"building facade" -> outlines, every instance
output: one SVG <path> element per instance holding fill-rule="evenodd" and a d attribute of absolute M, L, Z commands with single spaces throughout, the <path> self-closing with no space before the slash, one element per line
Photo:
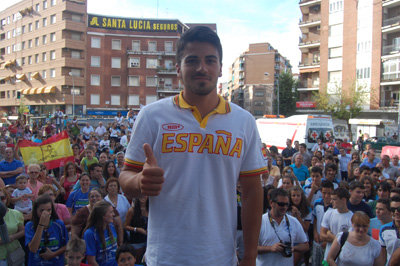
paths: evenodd
<path fill-rule="evenodd" d="M 273 101 L 276 97 L 276 92 L 279 85 L 279 73 L 287 71 L 291 71 L 291 67 L 290 62 L 268 43 L 257 43 L 250 44 L 248 49 L 235 59 L 230 68 L 230 76 L 228 82 L 229 100 L 235 103 L 249 111 L 255 116 L 262 116 L 265 114 L 271 114 L 276 111 L 272 108 Z"/>

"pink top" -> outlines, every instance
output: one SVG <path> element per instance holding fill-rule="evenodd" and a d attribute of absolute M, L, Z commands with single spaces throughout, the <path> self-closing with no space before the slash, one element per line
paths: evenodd
<path fill-rule="evenodd" d="M 43 183 L 37 180 L 36 183 L 37 181 L 36 187 L 34 188 L 32 187 L 30 182 L 28 180 L 27 185 L 27 187 L 30 188 L 34 196 L 32 199 L 33 202 L 36 198 L 37 198 L 39 189 L 43 186 Z"/>
<path fill-rule="evenodd" d="M 54 207 L 57 214 L 60 220 L 63 220 L 61 221 L 66 222 L 64 221 L 71 218 L 70 214 L 65 204 L 54 203 Z"/>

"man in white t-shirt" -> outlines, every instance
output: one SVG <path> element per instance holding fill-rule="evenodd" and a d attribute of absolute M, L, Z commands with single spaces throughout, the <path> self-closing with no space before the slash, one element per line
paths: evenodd
<path fill-rule="evenodd" d="M 126 195 L 133 197 L 148 195 L 150 201 L 146 257 L 146 262 L 148 266 L 161 265 L 207 265 L 230 266 L 237 265 L 235 246 L 237 219 L 236 185 L 239 179 L 242 190 L 242 223 L 244 242 L 244 255 L 240 265 L 254 265 L 257 255 L 257 241 L 261 224 L 262 206 L 262 193 L 260 175 L 266 171 L 266 166 L 261 153 L 261 143 L 254 119 L 250 114 L 234 104 L 227 102 L 217 94 L 216 85 L 222 69 L 222 48 L 218 37 L 214 31 L 207 27 L 199 26 L 187 30 L 181 37 L 177 44 L 177 61 L 176 65 L 178 76 L 185 88 L 178 96 L 163 99 L 142 108 L 135 122 L 131 139 L 125 155 L 125 165 L 119 177 L 122 188 Z"/>
<path fill-rule="evenodd" d="M 332 203 L 334 209 L 328 210 L 324 215 L 322 220 L 321 227 L 320 236 L 321 240 L 327 242 L 324 258 L 326 260 L 330 247 L 336 236 L 340 232 L 350 231 L 351 225 L 351 218 L 353 214 L 347 207 L 347 202 L 350 197 L 349 192 L 344 188 L 338 187 L 340 188 L 335 189 L 331 197 Z"/>
<path fill-rule="evenodd" d="M 271 190 L 270 201 L 271 210 L 263 215 L 258 246 L 258 254 L 256 264 L 258 266 L 274 266 L 293 265 L 294 261 L 294 252 L 305 252 L 309 249 L 307 237 L 301 225 L 297 219 L 286 213 L 289 205 L 289 195 L 287 191 L 281 188 Z"/>
<path fill-rule="evenodd" d="M 96 128 L 95 132 L 97 136 L 101 138 L 107 131 L 106 127 L 104 127 L 102 122 L 99 122 L 99 126 Z"/>
<path fill-rule="evenodd" d="M 386 266 L 390 260 L 392 255 L 396 249 L 400 247 L 399 229 L 400 227 L 400 197 L 395 196 L 391 198 L 390 208 L 393 216 L 393 221 L 381 227 L 379 237 L 379 241 L 381 245 L 381 257 L 382 261 L 387 262 Z"/>

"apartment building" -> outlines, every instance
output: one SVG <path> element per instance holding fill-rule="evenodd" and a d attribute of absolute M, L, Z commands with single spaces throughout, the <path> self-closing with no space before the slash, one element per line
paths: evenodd
<path fill-rule="evenodd" d="M 85 64 L 86 30 L 86 18 L 87 8 L 86 1 L 74 0 L 25 0 L 0 11 L 0 111 L 17 114 L 17 108 L 22 104 L 28 107 L 30 113 L 35 115 L 51 113 L 59 106 L 68 113 L 72 113 L 73 106 L 75 106 L 75 113 L 82 113 L 85 102 Z M 73 73 L 73 79 L 68 73 Z"/>
<path fill-rule="evenodd" d="M 302 54 L 301 61 L 299 68 L 300 75 L 299 79 L 300 83 L 298 90 L 300 94 L 300 103 L 307 103 L 312 102 L 312 93 L 324 90 L 333 94 L 336 86 L 341 86 L 344 93 L 348 93 L 350 87 L 357 86 L 364 94 L 364 101 L 362 117 L 371 118 L 396 119 L 399 99 L 400 79 L 400 0 L 392 0 L 377 1 L 371 0 L 360 1 L 344 0 L 300 0 L 299 5 L 302 15 L 299 25 L 302 35 L 300 39 L 299 48 Z M 304 104 L 306 108 L 316 106 Z"/>
<path fill-rule="evenodd" d="M 273 109 L 273 101 L 276 97 L 276 92 L 279 85 L 279 73 L 287 71 L 291 71 L 291 67 L 290 62 L 268 43 L 256 43 L 254 44 L 249 44 L 249 48 L 238 57 L 232 64 L 230 68 L 230 76 L 228 84 L 229 100 L 237 104 L 247 110 L 255 116 L 262 116 L 265 114 L 272 114 L 277 111 Z"/>

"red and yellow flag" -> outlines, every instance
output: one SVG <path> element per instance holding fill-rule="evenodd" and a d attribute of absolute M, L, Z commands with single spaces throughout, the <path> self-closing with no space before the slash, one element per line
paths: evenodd
<path fill-rule="evenodd" d="M 22 155 L 24 162 L 26 166 L 36 163 L 37 164 L 44 163 L 47 169 L 51 169 L 59 167 L 65 165 L 69 161 L 74 161 L 74 157 L 68 135 L 66 131 L 60 133 L 49 138 L 41 143 L 37 143 L 30 141 L 26 140 L 22 140 L 18 142 L 18 146 Z"/>

